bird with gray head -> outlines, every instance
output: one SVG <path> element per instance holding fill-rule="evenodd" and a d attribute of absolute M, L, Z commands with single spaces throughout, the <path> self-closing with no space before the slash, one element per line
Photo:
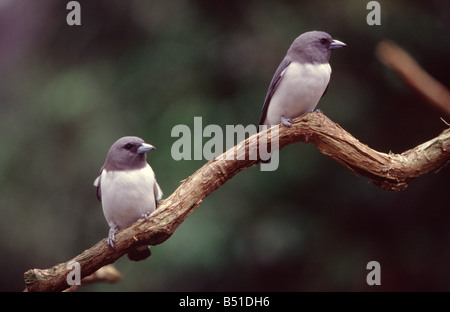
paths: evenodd
<path fill-rule="evenodd" d="M 302 34 L 294 40 L 271 80 L 265 99 L 259 124 L 268 126 L 277 125 L 281 123 L 288 127 L 292 126 L 292 119 L 305 113 L 312 112 L 320 99 L 326 92 L 329 84 L 331 72 L 331 68 L 328 62 L 333 49 L 347 46 L 343 42 L 333 39 L 328 33 L 320 31 L 311 31 Z"/>
<path fill-rule="evenodd" d="M 97 197 L 102 202 L 103 212 L 110 228 L 107 241 L 109 246 L 114 247 L 115 240 L 114 233 L 129 226 L 142 217 L 146 217 L 156 209 L 157 203 L 162 197 L 163 194 L 156 180 L 155 174 L 146 160 L 146 153 L 156 148 L 151 145 L 146 143 L 140 138 L 131 136 L 121 138 L 114 143 L 109 150 L 104 165 L 101 167 L 99 175 L 94 182 L 94 185 L 97 189 Z M 129 260 L 138 261 L 148 258 L 151 254 L 150 250 L 148 246 L 140 246 L 128 253 Z"/>

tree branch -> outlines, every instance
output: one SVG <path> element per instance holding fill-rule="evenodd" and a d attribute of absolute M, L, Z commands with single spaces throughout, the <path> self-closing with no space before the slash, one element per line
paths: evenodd
<path fill-rule="evenodd" d="M 431 103 L 448 115 L 450 115 L 450 91 L 441 83 L 434 78 L 421 67 L 407 52 L 391 41 L 382 41 L 377 45 L 376 53 L 380 61 L 393 70 L 408 84 L 411 86 L 421 94 Z"/>
<path fill-rule="evenodd" d="M 142 244 L 157 245 L 167 240 L 190 213 L 199 206 L 203 199 L 239 172 L 256 163 L 258 160 L 225 160 L 225 157 L 219 157 L 207 163 L 182 182 L 180 186 L 166 199 L 161 201 L 148 220 L 141 219 L 129 227 L 116 234 L 116 249 L 109 248 L 105 238 L 91 248 L 65 263 L 58 264 L 48 269 L 31 269 L 24 273 L 27 291 L 60 291 L 68 288 L 66 277 L 69 272 L 67 264 L 72 261 L 77 261 L 81 267 L 81 277 L 88 276 L 103 266 L 114 262 L 132 248 Z M 450 162 L 450 129 L 445 130 L 435 138 L 401 154 L 383 153 L 376 151 L 361 143 L 338 125 L 320 113 L 310 113 L 295 119 L 292 127 L 279 126 L 279 148 L 297 142 L 314 143 L 322 153 L 337 161 L 353 172 L 371 179 L 375 184 L 386 190 L 400 191 L 405 189 L 410 181 L 431 171 L 437 172 Z M 244 149 L 250 153 L 256 149 L 259 137 L 267 135 L 265 131 L 254 135 L 232 148 L 238 153 Z M 271 141 L 270 135 L 267 141 L 269 145 Z"/>
<path fill-rule="evenodd" d="M 113 264 L 109 264 L 102 267 L 90 275 L 83 278 L 80 283 L 82 285 L 90 284 L 99 282 L 114 283 L 119 281 L 123 278 L 119 271 L 115 268 Z M 74 292 L 78 290 L 78 285 L 73 285 L 63 291 L 67 292 Z"/>

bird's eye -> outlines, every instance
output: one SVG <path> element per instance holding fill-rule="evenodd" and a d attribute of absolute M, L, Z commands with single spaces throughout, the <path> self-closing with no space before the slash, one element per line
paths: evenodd
<path fill-rule="evenodd" d="M 324 38 L 320 39 L 320 41 L 323 45 L 324 44 L 328 43 L 328 39 L 327 38 Z"/>
<path fill-rule="evenodd" d="M 133 146 L 133 145 L 129 143 L 124 146 L 124 148 L 128 150 L 131 150 Z"/>

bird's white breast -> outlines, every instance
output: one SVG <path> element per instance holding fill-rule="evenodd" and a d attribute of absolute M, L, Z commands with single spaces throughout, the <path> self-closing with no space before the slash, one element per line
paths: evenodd
<path fill-rule="evenodd" d="M 295 118 L 305 113 L 313 111 L 328 85 L 331 73 L 331 67 L 328 63 L 324 64 L 301 64 L 293 61 L 282 73 L 282 76 L 269 104 L 266 120 L 266 124 L 274 125 L 280 123 L 281 117 L 290 118 Z"/>
<path fill-rule="evenodd" d="M 156 182 L 154 172 L 148 164 L 142 169 L 122 171 L 111 171 L 103 170 L 101 176 L 101 197 L 104 215 L 107 221 L 110 226 L 117 226 L 121 228 L 127 227 L 133 223 L 145 213 L 150 213 L 156 209 L 156 201 L 155 197 L 161 197 L 158 193 L 159 187 Z"/>

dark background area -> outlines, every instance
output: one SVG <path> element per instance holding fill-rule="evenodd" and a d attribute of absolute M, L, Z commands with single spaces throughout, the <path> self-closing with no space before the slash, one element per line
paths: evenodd
<path fill-rule="evenodd" d="M 273 74 L 292 41 L 306 30 L 324 30 L 349 46 L 334 52 L 330 61 L 333 72 L 327 95 L 320 102 L 318 108 L 365 144 L 382 152 L 402 152 L 436 136 L 446 127 L 440 118 L 449 119 L 382 65 L 375 56 L 376 45 L 383 39 L 392 40 L 405 49 L 433 76 L 446 86 L 450 86 L 450 1 L 381 1 L 381 26 L 370 26 L 366 23 L 367 1 L 273 1 L 101 0 L 81 1 L 81 26 L 67 26 L 67 1 L 0 0 L 0 260 L 0 291 L 20 291 L 24 289 L 23 273 L 30 268 L 47 268 L 70 259 L 107 236 L 108 228 L 92 184 L 111 144 L 124 135 L 137 135 L 158 148 L 147 157 L 167 198 L 186 177 L 207 161 L 176 161 L 171 158 L 172 128 L 182 123 L 192 128 L 195 115 L 203 117 L 203 125 L 254 124 L 258 122 L 265 94 Z M 450 291 L 450 259 L 449 168 L 417 179 L 402 193 L 384 191 L 323 155 L 311 144 L 293 144 L 280 151 L 280 167 L 275 172 L 262 172 L 256 166 L 240 173 L 206 198 L 165 243 L 152 247 L 153 256 L 147 261 L 132 263 L 125 256 L 115 263 L 124 277 L 118 284 L 95 284 L 80 289 L 89 291 Z M 366 264 L 373 259 L 381 264 L 381 286 L 368 286 Z"/>

